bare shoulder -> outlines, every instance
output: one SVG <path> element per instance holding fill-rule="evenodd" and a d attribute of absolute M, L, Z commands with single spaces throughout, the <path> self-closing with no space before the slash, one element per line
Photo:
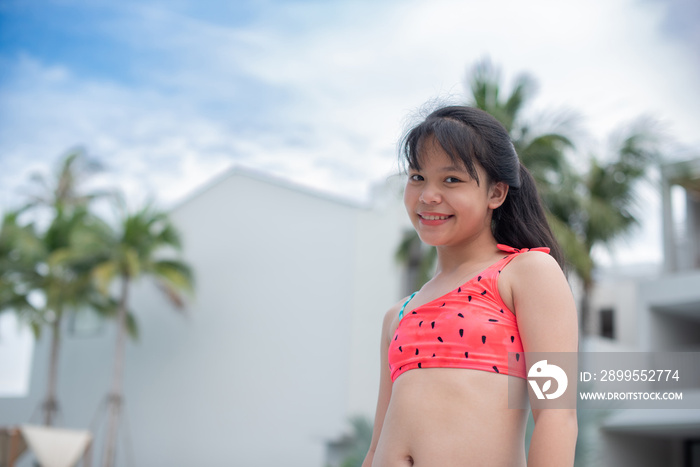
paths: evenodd
<path fill-rule="evenodd" d="M 519 255 L 511 261 L 508 267 L 503 270 L 502 277 L 510 285 L 513 287 L 523 286 L 529 288 L 541 286 L 544 287 L 560 284 L 567 284 L 566 278 L 561 268 L 555 259 L 549 254 L 539 251 L 529 251 Z"/>
<path fill-rule="evenodd" d="M 556 351 L 571 352 L 577 350 L 577 313 L 572 293 L 565 276 L 555 259 L 546 253 L 535 251 L 531 251 L 522 254 L 512 260 L 510 265 L 503 269 L 502 275 L 504 280 L 505 292 L 513 306 L 511 310 L 515 313 L 524 349 L 529 352 L 538 351 Z"/>
<path fill-rule="evenodd" d="M 539 251 L 530 251 L 521 254 L 512 260 L 508 266 L 503 269 L 499 281 L 499 291 L 504 302 L 515 315 L 521 318 L 536 310 L 542 310 L 552 305 L 560 309 L 575 309 L 570 286 L 562 270 L 556 260 L 549 254 Z M 538 316 L 544 316 L 543 312 L 537 311 Z"/>
<path fill-rule="evenodd" d="M 399 320 L 399 313 L 403 305 L 409 297 L 407 296 L 397 302 L 392 306 L 388 309 L 384 316 L 383 321 L 383 336 L 388 339 L 393 335 L 398 324 Z"/>

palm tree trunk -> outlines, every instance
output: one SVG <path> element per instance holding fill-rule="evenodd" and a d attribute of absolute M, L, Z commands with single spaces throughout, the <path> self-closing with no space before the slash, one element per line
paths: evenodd
<path fill-rule="evenodd" d="M 124 355 L 126 339 L 126 324 L 129 278 L 122 275 L 121 294 L 118 311 L 116 344 L 114 360 L 112 388 L 108 397 L 108 418 L 107 437 L 105 443 L 103 462 L 103 467 L 113 467 L 115 463 L 115 459 L 118 430 L 121 415 L 122 403 L 124 359 Z"/>
<path fill-rule="evenodd" d="M 46 398 L 43 405 L 44 421 L 44 425 L 49 426 L 53 424 L 55 416 L 58 410 L 57 393 L 57 383 L 58 365 L 61 340 L 60 330 L 61 332 L 61 313 L 56 312 L 56 317 L 51 327 L 51 340 L 50 353 L 48 383 Z"/>

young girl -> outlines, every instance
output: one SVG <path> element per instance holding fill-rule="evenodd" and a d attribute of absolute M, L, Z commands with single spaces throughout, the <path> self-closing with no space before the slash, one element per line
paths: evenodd
<path fill-rule="evenodd" d="M 576 409 L 532 409 L 535 425 L 526 463 L 524 441 L 527 410 L 508 408 L 508 392 L 515 389 L 523 399 L 527 397 L 526 373 L 518 366 L 509 366 L 508 353 L 519 356 L 523 352 L 577 352 L 577 319 L 573 298 L 561 268 L 562 256 L 548 225 L 531 175 L 520 163 L 506 129 L 490 115 L 478 109 L 457 106 L 438 109 L 407 134 L 402 147 L 409 168 L 404 201 L 411 222 L 424 243 L 438 247 L 436 275 L 417 292 L 396 304 L 385 315 L 382 332 L 380 385 L 372 442 L 362 467 L 432 467 L 471 466 L 508 467 L 573 466 L 577 430 Z"/>

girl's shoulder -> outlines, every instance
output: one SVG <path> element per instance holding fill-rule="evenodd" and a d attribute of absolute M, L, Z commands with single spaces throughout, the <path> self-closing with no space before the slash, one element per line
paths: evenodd
<path fill-rule="evenodd" d="M 547 252 L 535 249 L 527 251 L 519 252 L 509 263 L 508 267 L 503 269 L 502 275 L 502 279 L 516 280 L 525 279 L 536 279 L 540 277 L 544 278 L 553 275 L 563 275 L 561 268 L 554 257 Z"/>
<path fill-rule="evenodd" d="M 553 273 L 557 271 L 561 272 L 561 268 L 555 258 L 549 254 L 550 249 L 545 247 L 535 248 L 527 248 L 519 249 L 500 244 L 499 243 L 498 248 L 508 254 L 502 260 L 507 267 L 503 267 L 503 274 L 500 280 L 517 278 L 523 275 L 530 275 L 542 272 L 549 272 Z"/>
<path fill-rule="evenodd" d="M 503 269 L 500 279 L 507 287 L 513 290 L 522 289 L 533 290 L 566 284 L 568 285 L 568 282 L 556 259 L 545 251 L 533 250 L 521 252 L 509 262 L 508 267 Z"/>
<path fill-rule="evenodd" d="M 392 334 L 397 326 L 399 321 L 400 310 L 411 296 L 406 296 L 397 302 L 388 309 L 385 313 L 383 320 L 383 328 L 386 334 Z"/>
<path fill-rule="evenodd" d="M 563 272 L 554 257 L 542 251 L 528 251 L 519 254 L 504 268 L 499 276 L 498 287 L 499 293 L 505 305 L 520 318 L 523 314 L 534 315 L 526 310 L 542 309 L 555 303 L 571 303 L 571 288 Z"/>

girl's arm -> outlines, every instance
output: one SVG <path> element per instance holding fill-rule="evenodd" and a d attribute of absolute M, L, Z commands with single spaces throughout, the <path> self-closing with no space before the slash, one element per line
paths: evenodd
<path fill-rule="evenodd" d="M 560 267 L 552 257 L 542 252 L 527 252 L 513 260 L 508 273 L 513 302 L 521 338 L 525 352 L 578 352 L 578 329 L 576 308 L 568 283 Z M 569 409 L 532 409 L 535 426 L 531 440 L 528 458 L 528 467 L 570 467 L 574 465 L 574 457 L 578 428 L 575 408 Z"/>
<path fill-rule="evenodd" d="M 390 338 L 389 334 L 394 320 L 398 315 L 401 302 L 389 309 L 384 318 L 382 329 L 380 351 L 380 378 L 379 393 L 374 422 L 373 434 L 369 450 L 361 467 L 371 467 L 373 461 L 374 455 L 382 428 L 384 419 L 391 395 L 392 383 L 389 371 L 388 356 L 388 350 Z"/>

